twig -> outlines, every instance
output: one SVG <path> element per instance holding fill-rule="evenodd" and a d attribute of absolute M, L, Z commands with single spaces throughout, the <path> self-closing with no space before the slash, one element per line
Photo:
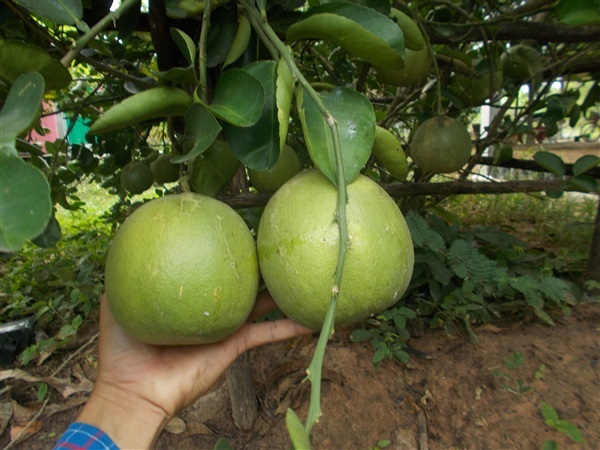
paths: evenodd
<path fill-rule="evenodd" d="M 139 0 L 128 0 L 123 2 L 119 8 L 112 12 L 111 12 L 99 21 L 79 39 L 76 41 L 74 47 L 61 59 L 61 63 L 68 68 L 73 60 L 90 41 L 112 21 L 116 20 L 135 4 L 139 3 Z"/>
<path fill-rule="evenodd" d="M 335 215 L 339 231 L 339 250 L 334 283 L 331 294 L 329 306 L 313 358 L 307 370 L 307 377 L 311 383 L 311 395 L 305 427 L 308 434 L 322 414 L 321 405 L 321 381 L 323 360 L 327 343 L 334 331 L 334 321 L 339 291 L 341 286 L 344 264 L 348 242 L 348 236 L 346 212 L 347 193 L 341 147 L 336 120 L 327 109 L 321 98 L 299 70 L 289 50 L 264 18 L 249 0 L 239 0 L 251 19 L 252 25 L 263 31 L 270 42 L 275 48 L 288 67 L 295 78 L 314 102 L 317 108 L 326 121 L 332 137 L 337 174 L 337 201 Z"/>
<path fill-rule="evenodd" d="M 83 352 L 85 349 L 93 344 L 99 336 L 99 332 L 96 332 L 90 339 L 90 340 L 85 343 L 67 357 L 63 363 L 54 371 L 52 372 L 51 376 L 56 376 L 73 358 Z"/>

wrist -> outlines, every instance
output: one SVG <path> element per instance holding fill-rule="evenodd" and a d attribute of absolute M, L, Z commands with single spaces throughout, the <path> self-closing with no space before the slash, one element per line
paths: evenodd
<path fill-rule="evenodd" d="M 100 429 L 109 436 L 119 448 L 150 448 L 169 419 L 168 415 L 159 407 L 129 391 L 109 384 L 98 381 L 86 404 L 78 417 L 77 421 L 92 425 Z"/>

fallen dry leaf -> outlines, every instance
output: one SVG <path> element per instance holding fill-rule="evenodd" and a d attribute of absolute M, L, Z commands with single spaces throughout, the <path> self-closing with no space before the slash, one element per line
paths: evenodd
<path fill-rule="evenodd" d="M 11 442 L 20 443 L 31 437 L 41 429 L 42 425 L 42 421 L 35 421 L 27 424 L 23 426 L 17 425 L 12 425 L 10 432 Z"/>
<path fill-rule="evenodd" d="M 188 436 L 197 435 L 212 435 L 213 433 L 211 429 L 209 427 L 202 423 L 198 422 L 187 423 L 187 434 Z"/>
<path fill-rule="evenodd" d="M 39 377 L 31 375 L 20 369 L 8 369 L 0 372 L 0 381 L 5 381 L 11 379 L 15 379 L 32 383 L 42 382 L 46 383 L 54 388 L 65 398 L 80 392 L 90 392 L 93 388 L 94 384 L 84 376 L 81 370 L 76 375 L 80 382 L 78 383 L 73 383 L 70 379 L 66 379 L 48 376 Z"/>
<path fill-rule="evenodd" d="M 166 424 L 164 429 L 170 433 L 175 434 L 181 434 L 185 432 L 186 430 L 186 425 L 184 421 L 180 418 L 176 417 L 174 417 Z"/>
<path fill-rule="evenodd" d="M 4 432 L 13 414 L 13 408 L 12 403 L 8 402 L 0 402 L 0 434 L 1 436 Z"/>

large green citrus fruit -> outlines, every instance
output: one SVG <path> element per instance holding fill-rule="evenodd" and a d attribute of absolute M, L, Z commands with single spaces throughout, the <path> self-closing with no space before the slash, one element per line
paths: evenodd
<path fill-rule="evenodd" d="M 406 49 L 405 62 L 405 67 L 399 70 L 391 69 L 386 67 L 380 66 L 375 67 L 377 79 L 382 83 L 398 86 L 414 86 L 422 82 L 428 77 L 430 69 L 432 65 L 432 58 L 429 49 L 425 48 L 417 51 Z"/>
<path fill-rule="evenodd" d="M 459 121 L 449 117 L 442 116 L 429 119 L 422 123 L 415 132 L 411 141 L 411 157 L 418 167 L 426 173 L 451 173 L 463 167 L 470 158 L 472 147 L 471 137 L 465 126 Z"/>
<path fill-rule="evenodd" d="M 277 191 L 266 206 L 259 225 L 257 245 L 261 272 L 267 287 L 277 304 L 288 317 L 312 329 L 321 329 L 331 296 L 339 250 L 339 231 L 334 216 L 338 189 L 320 172 L 314 169 L 299 173 Z M 413 244 L 407 225 L 397 205 L 381 187 L 367 177 L 361 175 L 348 186 L 347 217 L 349 240 L 342 283 L 340 289 L 335 323 L 337 327 L 344 327 L 382 311 L 399 301 L 406 290 L 412 275 L 414 260 Z"/>
<path fill-rule="evenodd" d="M 295 175 L 301 171 L 301 164 L 295 151 L 287 145 L 285 145 L 279 156 L 277 163 L 269 170 L 263 171 L 259 171 L 248 169 L 249 178 L 253 186 L 260 192 L 274 192 Z"/>
<path fill-rule="evenodd" d="M 152 171 L 148 165 L 140 161 L 132 161 L 123 167 L 120 177 L 121 184 L 125 190 L 132 194 L 139 194 L 151 187 L 154 181 Z"/>
<path fill-rule="evenodd" d="M 180 173 L 180 165 L 171 163 L 172 154 L 160 154 L 150 165 L 155 182 L 161 184 L 178 181 Z"/>
<path fill-rule="evenodd" d="M 528 45 L 520 44 L 510 47 L 506 53 L 502 55 L 503 70 L 506 77 L 514 80 L 520 83 L 525 81 L 533 77 L 543 69 L 543 58 L 538 50 Z"/>
<path fill-rule="evenodd" d="M 244 221 L 233 209 L 221 202 L 199 194 L 185 193 L 160 198 L 146 203 L 127 218 L 112 241 L 106 262 L 105 275 L 106 296 L 114 316 L 127 332 L 143 342 L 164 345 L 198 344 L 219 341 L 237 330 L 247 319 L 255 301 L 258 283 L 258 265 L 254 240 Z"/>

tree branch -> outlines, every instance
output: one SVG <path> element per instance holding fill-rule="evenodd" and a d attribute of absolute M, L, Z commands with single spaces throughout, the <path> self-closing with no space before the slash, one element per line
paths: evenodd
<path fill-rule="evenodd" d="M 480 24 L 461 24 L 461 28 L 453 31 L 450 35 L 445 36 L 438 34 L 430 23 L 424 22 L 432 44 L 445 44 L 455 42 L 473 42 L 485 40 L 487 35 L 495 40 L 505 40 L 509 41 L 520 40 L 534 40 L 540 43 L 556 42 L 563 43 L 594 42 L 600 41 L 600 27 L 589 26 L 571 27 L 566 25 L 527 21 L 508 22 L 494 25 L 484 26 Z"/>
<path fill-rule="evenodd" d="M 385 184 L 380 186 L 390 195 L 395 198 L 408 196 L 441 195 L 482 194 L 496 194 L 530 192 L 539 192 L 558 189 L 573 190 L 567 187 L 565 180 L 526 180 L 522 181 L 490 182 L 479 182 L 457 181 L 434 183 L 419 183 Z M 265 206 L 272 195 L 264 193 L 250 193 L 248 194 L 222 195 L 217 198 L 234 208 Z"/>

